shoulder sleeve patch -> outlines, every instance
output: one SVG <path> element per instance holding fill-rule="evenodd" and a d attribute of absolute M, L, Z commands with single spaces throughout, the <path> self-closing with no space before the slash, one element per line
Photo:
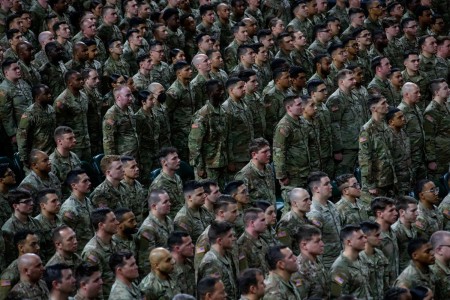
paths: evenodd
<path fill-rule="evenodd" d="M 444 215 L 445 215 L 450 218 L 450 210 L 449 209 L 446 209 L 443 211 Z"/>
<path fill-rule="evenodd" d="M 336 105 L 334 106 L 333 107 L 332 105 L 331 110 L 334 112 L 339 110 L 339 107 Z"/>
<path fill-rule="evenodd" d="M 142 234 L 142 236 L 148 240 L 152 239 L 151 238 L 151 236 L 149 232 L 145 231 L 143 231 Z"/>
<path fill-rule="evenodd" d="M 105 122 L 109 125 L 111 126 L 114 125 L 114 120 L 112 119 L 106 119 Z"/>
<path fill-rule="evenodd" d="M 322 226 L 322 224 L 319 220 L 315 219 L 311 219 L 311 223 L 316 226 L 321 228 Z"/>
<path fill-rule="evenodd" d="M 246 257 L 244 253 L 239 253 L 238 259 L 241 260 L 245 259 Z"/>
<path fill-rule="evenodd" d="M 363 136 L 362 135 L 359 139 L 359 142 L 362 143 L 366 142 L 367 141 L 367 137 Z"/>
<path fill-rule="evenodd" d="M 295 286 L 298 287 L 302 286 L 302 280 L 300 279 L 295 279 L 294 282 Z"/>
<path fill-rule="evenodd" d="M 205 248 L 203 247 L 196 247 L 196 253 L 204 253 L 205 252 Z"/>
<path fill-rule="evenodd" d="M 98 263 L 98 259 L 97 257 L 93 255 L 89 255 L 87 258 L 88 260 L 96 264 Z"/>
<path fill-rule="evenodd" d="M 199 128 L 199 125 L 195 123 L 194 122 L 191 126 L 192 129 L 196 129 Z"/>
<path fill-rule="evenodd" d="M 277 237 L 281 237 L 279 238 L 284 237 L 287 235 L 285 231 L 281 231 L 277 233 Z"/>
<path fill-rule="evenodd" d="M 187 231 L 189 230 L 187 225 L 184 223 L 179 223 L 178 226 L 179 226 Z"/>
<path fill-rule="evenodd" d="M 424 228 L 425 230 L 425 226 L 420 220 L 416 220 L 415 225 L 416 227 L 423 230 Z"/>
<path fill-rule="evenodd" d="M 344 283 L 344 279 L 338 275 L 336 275 L 333 279 L 334 281 L 340 285 L 343 285 Z"/>
<path fill-rule="evenodd" d="M 11 286 L 11 281 L 9 280 L 0 280 L 0 286 L 4 287 L 7 286 Z"/>
<path fill-rule="evenodd" d="M 74 219 L 74 216 L 72 212 L 70 211 L 68 211 L 64 213 L 64 217 L 69 219 L 72 220 Z"/>
<path fill-rule="evenodd" d="M 432 123 L 434 123 L 434 118 L 430 115 L 429 114 L 425 116 L 426 119 Z"/>

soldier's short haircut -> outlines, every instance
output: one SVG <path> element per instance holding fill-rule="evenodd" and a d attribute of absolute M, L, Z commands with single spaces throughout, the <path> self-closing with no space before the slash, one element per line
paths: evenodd
<path fill-rule="evenodd" d="M 417 198 L 420 198 L 420 193 L 422 193 L 424 189 L 424 187 L 427 183 L 432 182 L 434 182 L 430 179 L 420 179 L 416 184 L 414 188 L 414 192 Z"/>
<path fill-rule="evenodd" d="M 342 192 L 343 189 L 348 187 L 348 185 L 346 185 L 350 179 L 355 177 L 355 175 L 350 173 L 346 173 L 348 174 L 343 174 L 336 177 L 336 184 L 340 191 Z"/>
<path fill-rule="evenodd" d="M 200 16 L 204 16 L 208 11 L 214 11 L 214 6 L 209 4 L 199 5 L 199 10 Z"/>
<path fill-rule="evenodd" d="M 313 30 L 313 35 L 316 39 L 319 32 L 320 32 L 324 30 L 328 30 L 327 24 L 323 23 L 319 23 L 319 24 L 314 25 Z"/>
<path fill-rule="evenodd" d="M 340 237 L 341 242 L 344 242 L 352 236 L 354 232 L 361 230 L 361 227 L 358 225 L 351 224 L 344 226 L 341 230 L 339 235 Z"/>
<path fill-rule="evenodd" d="M 211 192 L 211 186 L 213 186 L 217 187 L 218 185 L 219 184 L 215 181 L 210 179 L 205 179 L 207 180 L 202 180 L 201 183 L 204 189 L 205 193 L 210 194 Z"/>
<path fill-rule="evenodd" d="M 445 42 L 445 41 L 449 41 L 450 39 L 450 37 L 448 36 L 439 36 L 435 39 L 437 39 L 437 44 L 438 46 L 442 46 Z"/>
<path fill-rule="evenodd" d="M 245 182 L 241 180 L 234 180 L 236 181 L 232 181 L 227 184 L 224 189 L 224 194 L 232 195 L 236 193 L 237 192 L 239 187 L 245 184 Z"/>
<path fill-rule="evenodd" d="M 265 214 L 264 213 L 264 211 L 262 209 L 258 208 L 249 208 L 245 210 L 244 213 L 243 219 L 245 226 L 248 226 L 251 221 L 254 221 L 258 219 L 258 215 L 261 213 Z"/>
<path fill-rule="evenodd" d="M 254 207 L 258 208 L 264 211 L 265 214 L 266 212 L 266 211 L 270 206 L 274 206 L 273 204 L 268 201 L 264 200 L 258 200 L 253 203 Z"/>
<path fill-rule="evenodd" d="M 436 92 L 438 92 L 440 90 L 441 86 L 442 83 L 446 83 L 446 80 L 442 78 L 438 78 L 431 81 L 429 86 L 432 96 L 434 96 Z"/>
<path fill-rule="evenodd" d="M 121 160 L 119 155 L 106 155 L 101 159 L 100 166 L 100 167 L 103 173 L 106 174 L 106 173 L 110 168 L 112 163 L 118 161 L 120 162 Z"/>
<path fill-rule="evenodd" d="M 122 251 L 115 252 L 110 256 L 109 261 L 109 266 L 112 271 L 115 272 L 117 268 L 122 267 L 126 264 L 125 260 L 127 260 L 133 257 L 133 253 L 127 250 L 120 250 Z"/>
<path fill-rule="evenodd" d="M 336 76 L 336 81 L 339 82 L 339 81 L 344 79 L 349 75 L 353 75 L 353 71 L 352 71 L 348 69 L 343 69 L 339 71 Z"/>
<path fill-rule="evenodd" d="M 116 217 L 116 218 L 119 222 L 120 223 L 124 221 L 124 215 L 133 211 L 128 208 L 125 208 L 121 207 L 123 208 L 119 208 L 115 210 L 114 209 L 114 213 Z"/>
<path fill-rule="evenodd" d="M 161 189 L 155 189 L 151 190 L 147 198 L 147 202 L 150 210 L 152 205 L 155 205 L 161 201 L 160 195 L 164 194 L 168 194 L 167 193 L 165 190 Z"/>
<path fill-rule="evenodd" d="M 260 49 L 264 49 L 264 45 L 261 43 L 256 43 L 252 44 L 253 49 L 257 55 L 260 51 Z"/>
<path fill-rule="evenodd" d="M 319 86 L 326 83 L 323 80 L 319 79 L 314 79 L 309 81 L 308 80 L 307 86 L 308 94 L 311 95 L 313 91 L 314 92 L 317 92 L 318 86 Z"/>
<path fill-rule="evenodd" d="M 100 268 L 99 265 L 94 265 L 87 262 L 83 262 L 76 268 L 75 272 L 75 276 L 77 281 L 77 287 L 79 288 L 81 283 L 84 282 L 89 281 L 90 277 L 96 272 L 100 272 Z"/>
<path fill-rule="evenodd" d="M 190 194 L 196 190 L 196 189 L 201 188 L 203 187 L 202 183 L 198 182 L 200 181 L 192 180 L 188 180 L 190 181 L 185 182 L 183 186 L 183 192 L 186 196 L 186 194 Z"/>
<path fill-rule="evenodd" d="M 298 74 L 306 74 L 306 70 L 302 67 L 298 66 L 291 66 L 289 70 L 289 74 L 290 78 L 296 78 L 300 75 Z"/>
<path fill-rule="evenodd" d="M 55 244 L 55 242 L 60 242 L 62 239 L 61 233 L 62 231 L 67 229 L 71 229 L 72 228 L 66 225 L 60 225 L 52 230 L 52 240 Z"/>
<path fill-rule="evenodd" d="M 232 26 L 232 33 L 234 34 L 238 33 L 240 27 L 244 27 L 245 28 L 246 26 L 244 22 L 236 22 L 234 26 Z"/>
<path fill-rule="evenodd" d="M 419 36 L 418 43 L 418 49 L 421 49 L 422 45 L 425 43 L 428 38 L 435 38 L 434 36 L 430 35 L 424 35 L 420 37 Z"/>
<path fill-rule="evenodd" d="M 185 232 L 187 231 L 183 231 L 177 230 L 179 231 L 175 231 L 171 232 L 168 238 L 167 244 L 169 251 L 173 251 L 175 247 L 175 246 L 179 246 L 183 244 L 183 237 L 190 237 L 189 233 Z"/>
<path fill-rule="evenodd" d="M 71 80 L 73 76 L 77 75 L 75 74 L 81 74 L 78 71 L 70 69 L 70 70 L 67 71 L 64 76 L 64 80 L 66 84 L 67 86 L 70 79 Z"/>
<path fill-rule="evenodd" d="M 173 68 L 175 72 L 177 72 L 187 67 L 191 67 L 190 66 L 186 61 L 179 61 L 175 63 Z"/>
<path fill-rule="evenodd" d="M 234 88 L 239 82 L 243 81 L 243 80 L 237 77 L 233 77 L 229 78 L 226 82 L 225 86 L 226 90 L 231 89 L 229 88 Z"/>
<path fill-rule="evenodd" d="M 60 283 L 62 282 L 63 274 L 62 276 L 62 271 L 67 269 L 71 270 L 71 269 L 68 264 L 62 263 L 57 263 L 52 265 L 46 266 L 43 278 L 47 286 L 49 291 L 51 292 L 53 288 L 53 281 Z"/>
<path fill-rule="evenodd" d="M 410 22 L 415 22 L 417 21 L 413 18 L 409 17 L 402 19 L 400 23 L 400 26 L 403 31 L 406 27 L 408 27 Z"/>
<path fill-rule="evenodd" d="M 293 94 L 291 95 L 287 95 L 283 100 L 283 105 L 286 109 L 287 106 L 289 106 L 293 105 L 294 101 L 298 99 L 302 100 L 301 99 L 301 97 L 297 95 L 293 95 Z"/>
<path fill-rule="evenodd" d="M 393 17 L 388 17 L 390 18 L 384 18 L 381 23 L 382 26 L 384 30 L 391 27 L 395 25 L 398 25 L 399 23 L 397 19 Z"/>
<path fill-rule="evenodd" d="M 135 33 L 139 34 L 140 33 L 139 30 L 135 29 L 131 29 L 127 31 L 126 36 L 126 40 L 130 40 L 128 39 Z"/>
<path fill-rule="evenodd" d="M 2 66 L 3 73 L 5 73 L 8 69 L 9 71 L 10 66 L 15 63 L 17 63 L 17 60 L 12 58 L 6 58 L 3 62 L 1 66 Z"/>
<path fill-rule="evenodd" d="M 445 241 L 445 237 L 450 238 L 450 232 L 444 230 L 440 230 L 435 232 L 431 235 L 430 242 L 432 245 L 433 249 L 437 249 L 439 247 L 447 244 L 447 241 Z"/>
<path fill-rule="evenodd" d="M 91 221 L 93 226 L 95 230 L 98 230 L 99 228 L 99 224 L 105 222 L 107 218 L 107 215 L 112 212 L 112 210 L 108 208 L 96 208 L 91 214 Z"/>
<path fill-rule="evenodd" d="M 362 229 L 363 233 L 367 235 L 368 234 L 372 233 L 373 231 L 377 231 L 380 229 L 380 225 L 378 223 L 371 221 L 365 221 L 361 223 L 360 222 L 361 231 Z"/>
<path fill-rule="evenodd" d="M 97 44 L 95 40 L 94 39 L 84 38 L 82 40 L 81 38 L 81 42 L 85 44 L 88 47 L 93 46 L 97 46 Z"/>
<path fill-rule="evenodd" d="M 143 18 L 137 17 L 132 17 L 129 21 L 129 27 L 134 29 L 135 28 L 142 24 L 146 24 L 146 22 Z M 166 8 L 166 11 L 170 9 L 169 7 L 167 10 Z"/>
<path fill-rule="evenodd" d="M 316 65 L 322 63 L 322 59 L 326 58 L 330 58 L 331 57 L 327 54 L 321 53 L 314 56 L 313 60 L 313 64 L 317 67 Z"/>
<path fill-rule="evenodd" d="M 143 54 L 142 54 L 137 57 L 136 61 L 139 66 L 140 66 L 140 63 L 144 62 L 146 60 L 150 59 L 150 55 L 147 53 Z"/>
<path fill-rule="evenodd" d="M 384 56 L 378 56 L 374 57 L 371 61 L 371 69 L 374 73 L 375 72 L 377 67 L 381 66 L 381 61 L 386 57 Z"/>
<path fill-rule="evenodd" d="M 248 44 L 243 44 L 239 46 L 237 50 L 237 58 L 240 59 L 242 55 L 248 54 L 247 53 L 248 51 L 253 50 L 253 46 Z"/>
<path fill-rule="evenodd" d="M 19 245 L 23 244 L 28 236 L 31 235 L 36 235 L 36 234 L 33 230 L 27 229 L 22 229 L 24 230 L 20 230 L 14 234 L 13 239 L 13 243 L 16 249 L 17 249 Z"/>
<path fill-rule="evenodd" d="M 386 98 L 380 94 L 370 94 L 368 100 L 368 106 L 370 110 L 374 105 L 376 105 L 377 104 L 384 99 Z"/>
<path fill-rule="evenodd" d="M 79 175 L 86 174 L 88 173 L 84 170 L 85 169 L 77 168 L 70 171 L 69 172 L 66 177 L 66 181 L 65 182 L 67 186 L 71 187 L 71 184 L 76 183 L 78 183 L 80 179 L 79 176 Z"/>
<path fill-rule="evenodd" d="M 288 62 L 285 59 L 281 58 L 274 58 L 270 63 L 270 68 L 272 71 L 272 72 L 277 69 L 284 69 L 285 71 L 289 71 L 290 66 Z"/>
<path fill-rule="evenodd" d="M 277 44 L 280 45 L 284 38 L 289 37 L 291 37 L 291 34 L 287 32 L 283 32 L 279 34 L 276 39 L 277 40 Z"/>
<path fill-rule="evenodd" d="M 203 41 L 203 37 L 207 36 L 211 36 L 208 33 L 203 32 L 199 33 L 199 34 L 195 36 L 195 40 L 194 40 L 197 45 L 201 42 Z"/>
<path fill-rule="evenodd" d="M 421 5 L 420 4 L 415 8 L 414 13 L 417 18 L 422 17 L 424 12 L 427 11 L 431 11 L 431 8 L 429 6 Z"/>
<path fill-rule="evenodd" d="M 351 35 L 356 39 L 358 39 L 359 38 L 361 33 L 365 31 L 368 31 L 370 34 L 370 32 L 366 27 L 362 26 L 362 27 L 357 28 L 354 30 L 353 31 Z"/>
<path fill-rule="evenodd" d="M 67 126 L 59 126 L 55 129 L 54 133 L 54 138 L 56 143 L 57 139 L 59 139 L 63 137 L 64 134 L 68 134 L 73 133 L 73 129 Z"/>
<path fill-rule="evenodd" d="M 81 75 L 83 79 L 83 80 L 87 80 L 90 76 L 90 72 L 93 71 L 97 72 L 97 70 L 93 68 L 85 68 L 81 71 Z"/>
<path fill-rule="evenodd" d="M 272 36 L 272 31 L 269 29 L 262 29 L 257 32 L 257 38 L 260 43 L 261 39 L 265 39 L 268 36 Z"/>
<path fill-rule="evenodd" d="M 163 159 L 167 159 L 167 156 L 170 154 L 177 154 L 178 152 L 178 150 L 176 148 L 172 147 L 165 147 L 161 148 L 158 154 L 159 161 L 162 162 Z"/>
<path fill-rule="evenodd" d="M 43 94 L 49 89 L 47 85 L 40 83 L 38 83 L 32 87 L 32 98 L 35 99 L 39 96 Z"/>
<path fill-rule="evenodd" d="M 409 241 L 407 248 L 407 252 L 410 258 L 413 259 L 412 255 L 424 245 L 428 243 L 428 240 L 427 240 L 423 238 L 414 238 Z"/>
<path fill-rule="evenodd" d="M 243 271 L 238 277 L 238 282 L 239 290 L 241 291 L 242 295 L 247 295 L 250 291 L 251 286 L 257 286 L 258 283 L 257 279 L 257 275 L 264 276 L 261 270 L 257 268 L 248 268 Z"/>
<path fill-rule="evenodd" d="M 0 163 L 0 178 L 5 178 L 6 173 L 7 171 L 10 167 L 9 163 Z"/>
<path fill-rule="evenodd" d="M 320 185 L 321 179 L 329 176 L 324 172 L 320 171 L 311 172 L 307 179 L 307 184 L 310 190 L 312 191 L 315 186 Z"/>
<path fill-rule="evenodd" d="M 38 149 L 32 149 L 30 152 L 29 158 L 29 162 L 30 166 L 31 166 L 36 163 L 37 163 L 39 153 L 40 154 L 44 154 L 46 153 Z"/>
<path fill-rule="evenodd" d="M 12 22 L 17 19 L 21 19 L 21 14 L 17 13 L 13 13 L 6 17 L 5 24 L 7 29 L 10 29 L 10 26 Z"/>
<path fill-rule="evenodd" d="M 380 211 L 384 211 L 388 206 L 395 205 L 395 201 L 393 199 L 386 197 L 381 196 L 374 198 L 371 202 L 371 209 L 375 217 L 377 216 L 377 212 Z"/>
<path fill-rule="evenodd" d="M 268 146 L 270 146 L 269 142 L 265 139 L 261 137 L 257 138 L 256 138 L 250 141 L 249 146 L 249 153 L 250 157 L 252 157 L 252 153 L 256 153 L 261 150 Z"/>
<path fill-rule="evenodd" d="M 403 8 L 403 5 L 397 1 L 392 1 L 394 2 L 389 3 L 387 6 L 386 10 L 388 14 L 389 16 L 391 12 L 397 5 L 401 5 Z M 390 17 L 390 18 L 394 18 L 395 19 L 394 17 Z"/>
<path fill-rule="evenodd" d="M 409 204 L 413 204 L 417 205 L 418 203 L 418 201 L 414 198 L 410 196 L 401 196 L 396 199 L 395 206 L 397 211 L 404 210 L 406 211 L 408 208 Z"/>
<path fill-rule="evenodd" d="M 277 263 L 281 260 L 285 259 L 285 255 L 281 252 L 284 249 L 288 248 L 287 246 L 283 245 L 279 245 L 275 246 L 271 246 L 265 255 L 266 263 L 267 261 L 270 270 L 276 270 L 277 268 Z"/>
<path fill-rule="evenodd" d="M 282 67 L 281 68 L 277 68 L 273 70 L 272 75 L 274 82 L 275 82 L 281 78 L 285 73 L 288 73 L 289 75 L 289 69 Z"/>
<path fill-rule="evenodd" d="M 344 49 L 345 47 L 343 43 L 337 42 L 333 42 L 329 45 L 331 46 L 328 46 L 327 51 L 329 55 L 333 55 L 335 51 L 339 50 L 340 49 Z"/>
<path fill-rule="evenodd" d="M 321 236 L 321 230 L 316 227 L 312 225 L 308 225 L 304 224 L 306 225 L 301 225 L 297 231 L 298 232 L 295 232 L 293 236 L 296 242 L 299 243 L 303 241 L 308 242 L 312 240 L 314 236 Z"/>
<path fill-rule="evenodd" d="M 225 211 L 228 211 L 228 208 L 230 204 L 237 204 L 237 201 L 229 195 L 225 194 L 223 194 L 215 201 L 217 202 L 213 203 L 213 210 L 216 216 L 221 210 Z"/>
<path fill-rule="evenodd" d="M 350 20 L 355 16 L 358 14 L 364 14 L 364 10 L 360 8 L 353 7 L 349 9 L 348 14 Z"/>
<path fill-rule="evenodd" d="M 20 33 L 20 30 L 13 28 L 14 29 L 10 29 L 6 31 L 6 35 L 7 39 L 8 40 L 12 39 L 15 35 L 15 34 Z"/>
<path fill-rule="evenodd" d="M 14 204 L 19 204 L 21 200 L 32 198 L 32 197 L 31 193 L 27 190 L 22 188 L 19 188 L 9 191 L 8 196 L 8 201 L 12 208 L 13 203 Z"/>
<path fill-rule="evenodd" d="M 122 42 L 121 41 L 121 40 L 117 38 L 113 38 L 109 40 L 108 41 L 107 43 L 108 49 L 113 48 L 113 44 L 118 41 Z"/>
<path fill-rule="evenodd" d="M 46 203 L 48 200 L 47 195 L 50 194 L 57 194 L 56 190 L 52 188 L 47 188 L 39 190 L 36 196 L 36 201 L 38 204 L 42 203 Z"/>
<path fill-rule="evenodd" d="M 57 31 L 59 30 L 61 25 L 68 25 L 66 21 L 59 21 L 55 23 L 52 27 L 53 30 L 56 34 L 56 30 Z"/>
<path fill-rule="evenodd" d="M 225 222 L 212 221 L 210 228 L 208 232 L 208 237 L 211 244 L 215 244 L 217 243 L 217 239 L 220 238 L 224 237 L 229 231 L 233 229 L 233 225 L 228 222 L 224 221 Z"/>
<path fill-rule="evenodd" d="M 205 82 L 205 90 L 207 95 L 210 96 L 215 90 L 216 86 L 223 86 L 221 81 L 220 81 L 216 79 L 211 79 Z"/>
<path fill-rule="evenodd" d="M 215 285 L 220 281 L 220 279 L 215 277 L 214 277 L 209 276 L 205 277 L 200 280 L 199 281 L 197 285 L 197 296 L 199 300 L 201 300 L 205 299 L 206 295 L 214 293 L 215 289 Z"/>

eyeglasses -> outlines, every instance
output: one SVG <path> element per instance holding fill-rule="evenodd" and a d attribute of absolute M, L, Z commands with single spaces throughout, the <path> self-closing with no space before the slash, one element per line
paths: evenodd
<path fill-rule="evenodd" d="M 350 188 L 359 189 L 361 187 L 359 183 L 353 183 L 355 184 L 345 186 L 344 188 Z"/>
<path fill-rule="evenodd" d="M 436 187 L 429 190 L 425 191 L 422 192 L 425 193 L 430 192 L 435 194 L 439 194 L 439 187 Z"/>
<path fill-rule="evenodd" d="M 26 204 L 28 205 L 33 204 L 33 199 L 29 198 L 31 199 L 25 199 L 18 202 L 21 204 Z"/>

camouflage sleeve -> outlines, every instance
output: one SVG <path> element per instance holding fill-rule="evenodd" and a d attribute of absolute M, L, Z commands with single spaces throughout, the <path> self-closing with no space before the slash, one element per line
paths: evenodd
<path fill-rule="evenodd" d="M 203 258 L 208 250 L 210 249 L 209 246 L 209 242 L 206 236 L 202 236 L 202 234 L 198 239 L 196 245 L 195 243 L 195 248 L 194 265 L 195 269 L 198 269 L 198 267 Z"/>
<path fill-rule="evenodd" d="M 174 230 L 179 230 L 188 232 L 192 237 L 193 234 L 193 227 L 191 223 L 191 222 L 187 216 L 176 216 L 174 220 Z"/>
<path fill-rule="evenodd" d="M 342 110 L 339 105 L 339 99 L 336 97 L 331 97 L 327 100 L 326 105 L 330 111 L 331 119 L 331 125 L 333 141 L 333 150 L 336 151 L 341 151 L 343 147 L 341 137 L 341 132 L 340 123 L 342 116 Z"/>
<path fill-rule="evenodd" d="M 206 260 L 208 261 L 203 260 L 200 264 L 199 268 L 198 269 L 198 281 L 205 277 L 209 276 L 217 278 L 221 278 L 222 276 L 221 269 L 214 260 Z"/>
<path fill-rule="evenodd" d="M 63 223 L 68 226 L 75 230 L 77 227 L 79 223 L 79 216 L 72 210 L 68 208 L 62 208 L 59 213 L 59 215 Z"/>
<path fill-rule="evenodd" d="M 1 275 L 0 280 L 0 299 L 6 299 L 9 292 L 13 287 L 20 279 L 20 275 L 17 269 L 17 274 L 14 274 L 13 270 L 11 268 L 7 268 Z"/>
<path fill-rule="evenodd" d="M 177 107 L 179 103 L 178 98 L 178 96 L 174 90 L 175 89 L 169 88 L 167 92 L 166 93 L 166 105 L 167 111 L 170 117 L 172 115 L 174 111 Z"/>
<path fill-rule="evenodd" d="M 234 143 L 232 131 L 232 118 L 230 113 L 226 112 L 228 128 L 227 145 L 227 152 L 228 158 L 227 156 L 228 162 L 229 164 L 234 162 L 234 150 L 233 152 L 234 146 L 233 148 Z"/>
<path fill-rule="evenodd" d="M 98 253 L 95 249 L 91 248 L 87 249 L 85 248 L 82 253 L 82 255 L 81 255 L 83 260 L 91 264 L 99 266 L 100 270 L 100 272 L 103 272 L 103 264 L 101 263 L 103 259 L 104 259 L 100 253 Z"/>
<path fill-rule="evenodd" d="M 307 217 L 313 225 L 322 230 L 324 223 L 324 221 L 322 217 L 318 211 L 309 211 L 311 212 L 307 213 Z"/>
<path fill-rule="evenodd" d="M 205 163 L 202 156 L 202 149 L 203 141 L 206 131 L 206 125 L 202 117 L 197 117 L 194 115 L 188 139 L 188 144 L 190 155 L 190 165 L 198 168 L 199 169 L 205 169 Z"/>
<path fill-rule="evenodd" d="M 422 238 L 429 239 L 428 231 L 428 227 L 429 225 L 427 221 L 423 216 L 419 215 L 414 223 L 412 224 L 413 228 L 415 228 L 417 232 L 417 237 Z"/>
<path fill-rule="evenodd" d="M 7 135 L 10 137 L 12 137 L 16 135 L 17 127 L 17 125 L 15 121 L 13 104 L 12 100 L 8 95 L 6 91 L 2 89 L 0 89 L 0 119 L 2 123 Z"/>
<path fill-rule="evenodd" d="M 119 154 L 116 149 L 115 140 L 116 125 L 112 115 L 108 114 L 106 114 L 102 123 L 103 139 L 103 144 L 104 154 L 106 155 Z"/>
<path fill-rule="evenodd" d="M 231 71 L 237 64 L 237 59 L 235 56 L 231 47 L 227 47 L 226 49 L 225 47 L 223 59 L 225 63 L 225 67 L 227 71 Z"/>
<path fill-rule="evenodd" d="M 251 251 L 249 246 L 242 240 L 242 236 L 240 237 L 238 241 L 238 253 L 239 271 L 241 272 L 249 268 L 249 261 L 251 258 L 251 253 L 248 253 L 249 249 Z"/>
<path fill-rule="evenodd" d="M 291 247 L 292 241 L 290 233 L 288 229 L 287 225 L 284 220 L 279 220 L 281 221 L 277 224 L 276 231 L 276 237 L 278 241 L 282 244 L 286 246 Z"/>
<path fill-rule="evenodd" d="M 312 170 L 319 170 L 320 168 L 320 159 L 319 142 L 317 138 L 316 140 L 316 136 L 313 128 L 309 127 L 307 127 L 308 145 L 308 150 L 310 157 L 310 163 Z"/>
<path fill-rule="evenodd" d="M 16 136 L 19 155 L 20 159 L 24 164 L 28 164 L 28 158 L 31 151 L 32 143 L 34 132 L 34 121 L 31 114 L 25 111 L 22 115 L 18 125 L 17 134 Z"/>
<path fill-rule="evenodd" d="M 332 267 L 330 274 L 331 283 L 330 284 L 331 294 L 332 298 L 337 298 L 341 296 L 343 294 L 350 294 L 350 291 L 348 289 L 349 277 L 348 271 L 343 268 L 334 268 Z"/>
<path fill-rule="evenodd" d="M 423 123 L 423 127 L 425 134 L 425 145 L 426 159 L 428 162 L 432 162 L 436 161 L 436 157 L 435 146 L 437 132 L 438 128 L 437 126 L 438 120 L 437 120 L 435 115 L 430 111 L 426 111 L 424 114 Z"/>
<path fill-rule="evenodd" d="M 290 132 L 288 128 L 284 126 L 277 126 L 274 133 L 273 144 L 273 160 L 275 168 L 276 178 L 279 179 L 283 179 L 288 176 L 285 165 L 286 161 L 286 140 L 289 136 Z"/>
<path fill-rule="evenodd" d="M 138 235 L 138 260 L 140 269 L 143 271 L 143 274 L 148 274 L 151 270 L 149 260 L 149 254 L 156 246 L 156 242 L 155 233 L 149 228 L 144 228 Z"/>
<path fill-rule="evenodd" d="M 100 208 L 109 207 L 109 197 L 107 197 L 108 195 L 100 191 L 96 190 L 94 190 L 94 191 L 91 195 L 91 200 L 94 205 L 96 208 Z"/>
<path fill-rule="evenodd" d="M 368 189 L 376 189 L 376 184 L 372 178 L 372 144 L 368 133 L 366 130 L 362 130 L 359 137 L 359 146 L 358 159 L 361 171 L 362 185 Z"/>

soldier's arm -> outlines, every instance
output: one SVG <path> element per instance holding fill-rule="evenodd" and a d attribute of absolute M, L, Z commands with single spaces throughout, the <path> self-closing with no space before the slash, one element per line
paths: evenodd
<path fill-rule="evenodd" d="M 166 93 L 166 106 L 169 117 L 170 116 L 172 115 L 174 111 L 177 107 L 178 104 L 179 106 L 178 96 L 174 90 L 170 88 L 169 89 Z"/>
<path fill-rule="evenodd" d="M 200 264 L 199 268 L 198 269 L 198 273 L 197 282 L 201 280 L 203 278 L 209 276 L 213 277 L 221 279 L 220 278 L 222 277 L 221 268 L 213 260 L 209 260 L 205 261 L 205 258 Z"/>
<path fill-rule="evenodd" d="M 241 237 L 238 241 L 238 253 L 239 271 L 241 272 L 248 268 L 249 268 L 250 262 L 249 260 L 252 258 L 249 256 L 253 254 L 251 253 L 247 253 L 251 250 L 250 249 L 246 243 L 241 240 Z"/>
<path fill-rule="evenodd" d="M 29 113 L 25 112 L 21 117 L 18 126 L 16 137 L 20 160 L 25 164 L 23 165 L 28 165 L 29 154 L 31 150 L 34 132 L 34 123 L 32 117 Z"/>
<path fill-rule="evenodd" d="M 103 258 L 102 259 L 102 255 L 92 248 L 87 249 L 85 248 L 82 253 L 82 259 L 87 262 L 93 265 L 97 265 L 99 268 L 101 273 L 102 271 L 103 273 L 103 264 L 101 263 Z"/>
<path fill-rule="evenodd" d="M 347 271 L 345 269 L 341 268 L 333 268 L 333 266 L 330 272 L 330 278 L 331 280 L 330 285 L 331 295 L 332 299 L 340 297 L 341 295 L 346 293 L 347 285 L 348 285 L 349 275 Z"/>
<path fill-rule="evenodd" d="M 76 211 L 71 210 L 67 208 L 62 208 L 59 214 L 59 215 L 61 219 L 64 224 L 70 227 L 75 231 L 79 223 L 79 218 L 75 212 Z"/>
<path fill-rule="evenodd" d="M 238 64 L 236 63 L 237 59 L 235 56 L 231 47 L 227 47 L 224 51 L 224 56 L 223 58 L 225 63 L 225 67 L 227 71 L 230 71 Z"/>
<path fill-rule="evenodd" d="M 0 119 L 6 132 L 6 133 L 9 137 L 13 137 L 16 135 L 17 127 L 17 126 L 14 115 L 13 103 L 11 98 L 7 95 L 7 91 L 0 89 Z"/>
<path fill-rule="evenodd" d="M 141 232 L 138 233 L 138 260 L 139 264 L 142 274 L 148 274 L 151 270 L 148 257 L 150 252 L 156 247 L 156 241 L 155 232 L 149 228 L 143 228 Z"/>
<path fill-rule="evenodd" d="M 372 178 L 372 144 L 368 133 L 366 130 L 362 130 L 359 137 L 359 146 L 358 159 L 361 171 L 362 184 L 369 190 L 376 189 L 376 184 Z"/>
<path fill-rule="evenodd" d="M 102 125 L 103 135 L 103 144 L 104 154 L 106 155 L 119 154 L 116 149 L 115 140 L 116 125 L 114 120 L 111 115 L 106 114 L 103 121 Z"/>
<path fill-rule="evenodd" d="M 415 222 L 416 223 L 412 223 L 413 228 L 415 228 L 417 232 L 417 237 L 422 238 L 424 238 L 428 240 L 429 237 L 427 233 L 428 225 L 428 223 L 426 219 L 421 216 L 418 216 Z"/>
<path fill-rule="evenodd" d="M 308 138 L 308 150 L 310 158 L 310 165 L 312 170 L 319 170 L 320 168 L 320 164 L 319 147 L 318 143 L 319 143 L 318 139 L 317 139 L 313 128 L 308 126 L 306 129 L 306 133 Z"/>
<path fill-rule="evenodd" d="M 341 136 L 341 132 L 340 123 L 342 116 L 342 109 L 339 104 L 339 99 L 336 97 L 331 97 L 327 100 L 326 105 L 330 111 L 331 121 L 331 125 L 333 140 L 333 150 L 334 152 L 338 152 L 342 151 L 343 145 L 342 146 Z"/>
<path fill-rule="evenodd" d="M 202 153 L 203 140 L 206 133 L 206 125 L 201 117 L 194 117 L 192 123 L 190 132 L 188 138 L 188 144 L 190 155 L 190 165 L 196 167 L 197 169 L 204 170 L 205 168 L 205 163 L 203 158 Z"/>
<path fill-rule="evenodd" d="M 429 162 L 435 162 L 436 160 L 435 144 L 437 132 L 437 121 L 438 121 L 432 112 L 425 112 L 423 120 L 423 127 L 425 134 L 425 143 L 426 161 Z"/>
<path fill-rule="evenodd" d="M 193 236 L 193 227 L 191 221 L 185 216 L 176 216 L 174 222 L 174 230 L 179 230 L 188 232 L 191 235 L 189 236 Z"/>
<path fill-rule="evenodd" d="M 14 273 L 11 268 L 7 268 L 9 269 L 4 270 L 0 278 L 0 299 L 6 299 L 9 292 L 13 287 L 20 279 L 18 270 L 16 275 Z"/>
<path fill-rule="evenodd" d="M 96 208 L 100 208 L 109 207 L 109 199 L 106 194 L 100 191 L 96 190 L 95 189 L 93 193 L 91 196 L 91 200 L 94 205 Z"/>
<path fill-rule="evenodd" d="M 288 229 L 287 224 L 283 221 L 285 220 L 279 220 L 281 221 L 277 224 L 276 231 L 276 237 L 278 241 L 282 244 L 286 246 L 291 247 L 292 242 L 291 235 Z"/>
<path fill-rule="evenodd" d="M 280 180 L 287 178 L 288 176 L 285 165 L 286 159 L 286 153 L 287 149 L 286 145 L 287 139 L 289 136 L 289 129 L 283 126 L 277 126 L 274 133 L 273 146 L 273 160 L 275 168 L 276 178 Z"/>

